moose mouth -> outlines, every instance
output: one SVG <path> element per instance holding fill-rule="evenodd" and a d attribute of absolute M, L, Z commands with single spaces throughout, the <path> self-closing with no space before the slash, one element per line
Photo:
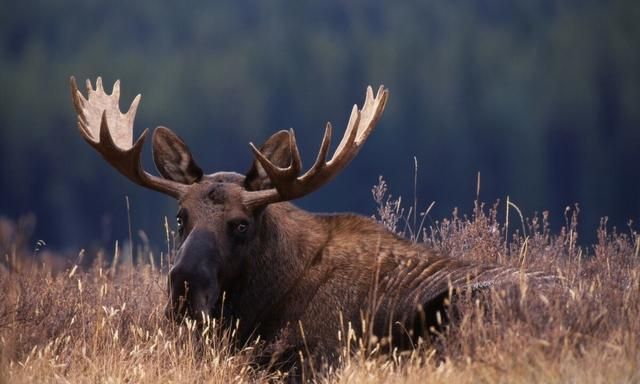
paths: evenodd
<path fill-rule="evenodd" d="M 230 304 L 218 302 L 212 307 L 195 313 L 187 303 L 181 310 L 173 309 L 173 305 L 170 301 L 165 308 L 165 316 L 170 320 L 179 324 L 183 323 L 186 319 L 191 319 L 200 324 L 207 319 L 217 319 L 226 327 L 230 327 L 232 324 L 232 320 L 234 317 L 232 308 Z"/>
<path fill-rule="evenodd" d="M 186 317 L 199 321 L 204 319 L 208 316 L 213 317 L 216 311 L 219 292 L 216 284 L 205 284 L 209 286 L 204 286 L 195 282 L 191 282 L 184 279 L 177 279 L 174 277 L 173 281 L 169 280 L 169 299 L 165 309 L 165 315 L 170 319 L 180 322 Z"/>
<path fill-rule="evenodd" d="M 176 322 L 181 323 L 187 318 L 200 322 L 208 318 L 213 319 L 220 319 L 226 324 L 230 324 L 230 321 L 234 316 L 232 305 L 229 301 L 224 299 L 224 295 L 219 295 L 216 290 L 212 291 L 193 290 L 190 292 L 187 285 L 187 289 L 181 294 L 176 295 L 171 290 L 169 293 L 170 297 L 165 308 L 165 316 L 169 319 Z M 215 301 L 211 299 L 215 297 Z"/>

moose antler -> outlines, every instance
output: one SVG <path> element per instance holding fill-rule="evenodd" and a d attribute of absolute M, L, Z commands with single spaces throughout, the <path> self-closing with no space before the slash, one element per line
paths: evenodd
<path fill-rule="evenodd" d="M 72 101 L 78 116 L 78 124 L 81 135 L 90 145 L 100 153 L 107 162 L 128 178 L 137 184 L 166 194 L 177 198 L 185 192 L 185 186 L 176 182 L 151 175 L 142 169 L 140 156 L 148 130 L 147 128 L 135 142 L 133 142 L 133 123 L 141 95 L 137 95 L 126 113 L 122 114 L 119 108 L 120 84 L 119 80 L 114 83 L 112 94 L 107 94 L 104 90 L 101 77 L 97 78 L 95 91 L 88 79 L 86 83 L 88 98 L 85 98 L 78 88 L 74 77 L 70 77 Z"/>
<path fill-rule="evenodd" d="M 245 192 L 244 201 L 248 207 L 255 207 L 281 201 L 286 201 L 298 198 L 310 193 L 329 181 L 339 173 L 356 155 L 381 116 L 386 104 L 388 93 L 382 85 L 374 98 L 372 87 L 368 86 L 364 103 L 361 110 L 354 104 L 345 133 L 332 158 L 326 161 L 332 133 L 331 123 L 327 123 L 323 139 L 315 163 L 307 172 L 300 176 L 302 164 L 293 129 L 290 130 L 290 149 L 292 157 L 291 164 L 285 168 L 275 165 L 250 142 L 250 146 L 255 156 L 266 172 L 274 187 L 266 190 Z"/>

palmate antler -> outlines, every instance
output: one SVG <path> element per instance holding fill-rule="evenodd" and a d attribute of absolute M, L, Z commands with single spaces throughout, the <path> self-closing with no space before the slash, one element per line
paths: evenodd
<path fill-rule="evenodd" d="M 246 205 L 252 207 L 265 205 L 276 202 L 292 200 L 308 194 L 322 186 L 336 176 L 355 156 L 383 113 L 388 96 L 388 92 L 382 85 L 374 98 L 372 87 L 368 87 L 364 104 L 361 110 L 354 104 L 345 133 L 338 147 L 330 160 L 326 161 L 332 133 L 332 124 L 327 123 L 324 135 L 316 161 L 306 173 L 300 175 L 302 165 L 293 130 L 290 130 L 290 148 L 292 156 L 291 164 L 286 169 L 275 165 L 251 143 L 251 148 L 256 158 L 262 166 L 273 184 L 274 188 L 268 190 L 245 192 L 244 199 Z"/>
<path fill-rule="evenodd" d="M 107 162 L 128 178 L 137 184 L 178 198 L 185 193 L 190 185 L 152 175 L 142 169 L 140 156 L 148 130 L 145 130 L 137 140 L 133 143 L 133 126 L 135 115 L 141 96 L 136 96 L 127 112 L 123 114 L 119 108 L 120 82 L 117 80 L 110 95 L 105 92 L 101 77 L 97 78 L 95 90 L 88 79 L 86 83 L 87 98 L 79 91 L 74 77 L 71 77 L 71 91 L 73 103 L 78 116 L 78 125 L 82 137 L 105 158 Z M 284 168 L 275 165 L 252 144 L 250 144 L 258 162 L 262 165 L 274 188 L 256 191 L 244 191 L 242 197 L 246 206 L 250 208 L 298 198 L 310 193 L 325 184 L 338 174 L 356 155 L 383 112 L 389 92 L 381 86 L 374 98 L 372 87 L 368 87 L 364 104 L 361 110 L 354 104 L 345 133 L 331 160 L 326 161 L 332 133 L 332 126 L 328 122 L 316 161 L 306 173 L 300 175 L 302 165 L 293 130 L 289 134 L 289 146 L 292 157 L 291 164 Z"/>
<path fill-rule="evenodd" d="M 120 84 L 119 80 L 115 82 L 111 95 L 106 93 L 103 87 L 101 77 L 97 78 L 95 91 L 90 81 L 86 81 L 87 99 L 79 91 L 74 77 L 71 77 L 71 93 L 74 106 L 78 116 L 78 127 L 83 138 L 95 149 L 100 153 L 107 162 L 132 181 L 139 185 L 161 192 L 176 198 L 183 194 L 186 189 L 186 185 L 151 175 L 142 169 L 140 156 L 148 130 L 147 128 L 135 142 L 133 142 L 133 123 L 141 95 L 137 95 L 126 114 L 122 114 L 119 108 Z"/>

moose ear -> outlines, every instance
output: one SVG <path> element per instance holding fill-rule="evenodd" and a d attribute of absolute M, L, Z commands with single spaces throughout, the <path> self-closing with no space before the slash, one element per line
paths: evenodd
<path fill-rule="evenodd" d="M 281 130 L 270 137 L 259 149 L 262 154 L 273 164 L 279 167 L 287 167 L 291 164 L 292 158 L 290 143 L 290 132 L 285 130 Z M 246 174 L 245 183 L 245 189 L 249 191 L 254 191 L 272 188 L 271 180 L 269 178 L 263 167 L 258 160 L 255 159 L 250 169 Z"/>
<path fill-rule="evenodd" d="M 154 162 L 161 175 L 165 178 L 183 184 L 191 184 L 200 180 L 203 176 L 203 172 L 200 167 L 196 164 L 189 149 L 183 141 L 174 133 L 170 129 L 160 126 L 155 129 L 153 136 L 153 144 L 152 149 Z"/>

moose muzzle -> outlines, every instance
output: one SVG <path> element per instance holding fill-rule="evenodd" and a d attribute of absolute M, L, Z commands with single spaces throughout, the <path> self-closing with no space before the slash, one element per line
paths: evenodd
<path fill-rule="evenodd" d="M 178 251 L 177 262 L 171 270 L 168 277 L 169 299 L 164 313 L 170 318 L 180 322 L 186 315 L 199 321 L 203 315 L 211 315 L 220 293 L 220 288 L 218 276 L 220 268 L 219 261 L 219 253 L 216 246 L 215 235 L 205 230 L 193 229 Z"/>

